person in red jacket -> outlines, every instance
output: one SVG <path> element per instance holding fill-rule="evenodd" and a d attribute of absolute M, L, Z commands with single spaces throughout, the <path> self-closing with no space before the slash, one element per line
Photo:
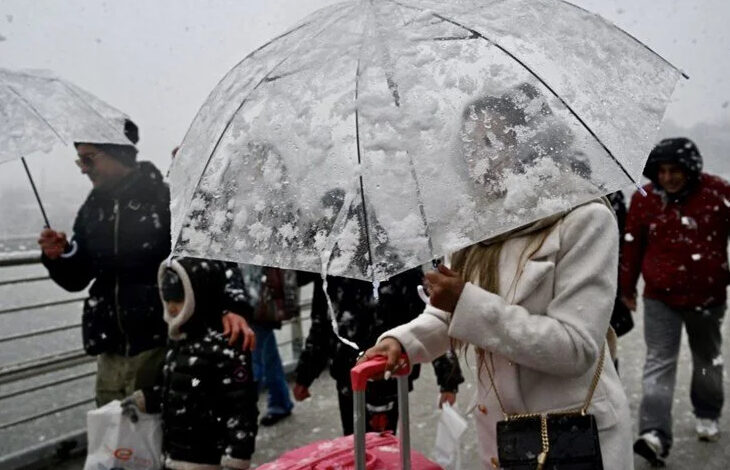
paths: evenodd
<path fill-rule="evenodd" d="M 723 376 L 721 326 L 726 307 L 726 288 L 730 281 L 727 252 L 730 229 L 730 184 L 721 178 L 702 172 L 702 158 L 695 144 L 687 138 L 663 139 L 650 154 L 643 174 L 652 182 L 644 187 L 648 195 L 633 194 L 627 218 L 620 270 L 620 287 L 624 302 L 633 312 L 636 308 L 636 284 L 640 273 L 646 282 L 643 295 L 645 337 L 647 352 L 643 375 L 643 395 L 639 412 L 639 438 L 634 445 L 634 451 L 655 465 L 662 466 L 672 444 L 672 421 L 671 414 L 682 325 L 686 328 L 693 359 L 691 399 L 697 421 L 698 439 L 714 442 L 719 436 L 718 422 L 724 399 L 722 380 Z"/>

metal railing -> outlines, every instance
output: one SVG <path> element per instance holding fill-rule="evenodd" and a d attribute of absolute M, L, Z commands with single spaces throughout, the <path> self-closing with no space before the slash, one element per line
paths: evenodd
<path fill-rule="evenodd" d="M 72 453 L 84 452 L 86 445 L 86 429 L 79 429 L 69 433 L 51 438 L 40 444 L 34 444 L 20 451 L 8 455 L 0 456 L 0 470 L 14 470 L 22 468 L 41 468 L 50 466 L 52 461 L 66 457 Z M 0 386 L 7 386 L 48 374 L 95 362 L 95 358 L 87 355 L 82 348 L 56 353 L 0 367 Z M 51 379 L 0 394 L 0 408 L 3 401 L 35 392 L 95 376 L 97 370 L 87 370 L 63 377 Z M 40 410 L 36 410 L 32 413 L 6 422 L 0 422 L 0 431 L 5 431 L 14 427 L 93 403 L 94 397 L 86 397 L 75 401 Z M 282 323 L 291 327 L 291 339 L 279 342 L 278 347 L 291 346 L 293 361 L 284 362 L 284 369 L 287 374 L 291 373 L 294 369 L 303 344 L 303 322 L 310 318 L 300 316 Z M 72 330 L 80 328 L 80 323 L 71 324 L 22 332 L 0 337 L 0 344 Z M 0 308 L 0 315 L 80 302 L 86 297 L 75 297 L 65 299 Z M 20 253 L 0 254 L 0 268 L 9 268 L 40 263 L 40 257 L 34 254 Z M 24 284 L 49 280 L 48 276 L 33 275 L 24 277 L 18 277 L 0 281 L 0 286 Z M 306 310 L 312 303 L 307 299 L 300 306 Z"/>

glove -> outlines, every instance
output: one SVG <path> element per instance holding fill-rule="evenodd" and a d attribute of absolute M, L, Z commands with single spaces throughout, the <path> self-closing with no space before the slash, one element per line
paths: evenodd
<path fill-rule="evenodd" d="M 144 412 L 145 407 L 144 404 L 144 395 L 139 389 L 131 395 L 122 400 L 120 404 L 122 409 L 122 415 L 127 417 L 131 422 L 136 423 L 139 419 L 138 412 Z"/>
<path fill-rule="evenodd" d="M 139 420 L 138 413 L 138 409 L 135 403 L 134 404 L 134 399 L 130 396 L 121 401 L 122 415 L 128 418 L 131 422 L 135 423 Z"/>

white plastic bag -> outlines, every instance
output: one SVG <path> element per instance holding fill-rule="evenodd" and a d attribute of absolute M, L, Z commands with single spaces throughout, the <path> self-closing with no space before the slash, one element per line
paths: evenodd
<path fill-rule="evenodd" d="M 440 417 L 438 422 L 433 459 L 446 470 L 461 470 L 461 448 L 460 444 L 461 438 L 468 426 L 466 419 L 454 408 L 450 407 L 449 403 L 444 403 L 442 407 Z"/>
<path fill-rule="evenodd" d="M 88 452 L 84 470 L 159 470 L 163 468 L 162 453 L 162 433 L 161 418 L 157 415 L 138 413 L 139 420 L 134 423 L 128 418 L 122 415 L 121 401 L 115 400 L 102 407 L 88 412 L 87 419 Z"/>

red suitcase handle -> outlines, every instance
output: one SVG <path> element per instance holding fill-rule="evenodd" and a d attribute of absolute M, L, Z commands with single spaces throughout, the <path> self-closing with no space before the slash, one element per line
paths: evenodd
<path fill-rule="evenodd" d="M 357 365 L 351 369 L 351 382 L 353 391 L 365 391 L 367 382 L 371 378 L 384 372 L 386 364 L 386 356 L 376 356 Z M 410 374 L 411 368 L 406 354 L 401 354 L 401 361 L 406 365 L 394 371 L 392 376 L 406 376 Z"/>

